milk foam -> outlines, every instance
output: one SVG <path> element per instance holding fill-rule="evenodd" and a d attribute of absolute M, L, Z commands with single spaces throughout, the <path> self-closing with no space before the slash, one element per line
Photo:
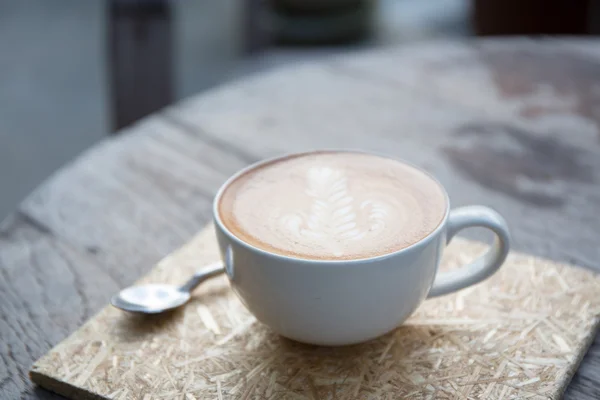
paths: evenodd
<path fill-rule="evenodd" d="M 234 180 L 223 193 L 219 206 L 219 213 L 225 225 L 232 233 L 250 244 L 276 253 L 308 259 L 357 259 L 371 257 L 396 251 L 411 245 L 431 233 L 443 219 L 446 209 L 445 194 L 437 182 L 415 168 L 387 158 L 360 153 L 336 152 L 322 152 L 294 156 L 256 168 Z"/>

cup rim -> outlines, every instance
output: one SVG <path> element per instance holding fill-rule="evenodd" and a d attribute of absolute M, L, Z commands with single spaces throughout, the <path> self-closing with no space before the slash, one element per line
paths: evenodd
<path fill-rule="evenodd" d="M 229 239 L 241 246 L 251 251 L 256 252 L 268 258 L 314 264 L 324 264 L 339 265 L 368 263 L 397 256 L 415 249 L 425 246 L 445 228 L 450 213 L 450 203 L 448 194 L 445 188 L 437 178 L 422 168 L 412 163 L 394 156 L 366 150 L 352 149 L 316 149 L 305 151 L 291 152 L 257 161 L 241 169 L 227 179 L 221 186 L 214 197 L 212 210 L 214 222 Z M 372 155 L 403 163 L 421 172 L 438 184 L 445 198 L 445 213 L 437 227 L 418 241 L 404 248 L 391 252 L 370 257 L 353 259 L 314 259 L 285 255 L 269 251 L 245 242 L 230 231 L 221 219 L 219 208 L 219 202 L 226 188 L 235 180 L 242 175 L 261 166 L 291 157 L 307 155 L 317 153 L 351 153 Z"/>

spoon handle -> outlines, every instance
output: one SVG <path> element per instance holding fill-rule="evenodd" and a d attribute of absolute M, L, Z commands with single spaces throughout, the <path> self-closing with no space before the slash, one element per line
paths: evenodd
<path fill-rule="evenodd" d="M 187 292 L 191 292 L 195 288 L 201 283 L 206 280 L 217 275 L 219 275 L 225 271 L 222 262 L 219 261 L 208 265 L 204 267 L 199 270 L 184 284 L 179 288 L 180 291 Z"/>

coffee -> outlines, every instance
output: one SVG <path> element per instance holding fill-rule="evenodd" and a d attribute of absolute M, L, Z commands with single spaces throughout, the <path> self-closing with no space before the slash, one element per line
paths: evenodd
<path fill-rule="evenodd" d="M 358 152 L 315 152 L 291 156 L 263 164 L 238 176 L 223 191 L 218 206 L 219 216 L 226 228 L 234 235 L 246 243 L 273 253 L 305 259 L 334 260 L 365 259 L 398 251 L 419 241 L 435 230 L 443 220 L 447 210 L 447 202 L 444 190 L 434 179 L 414 167 L 392 159 Z"/>

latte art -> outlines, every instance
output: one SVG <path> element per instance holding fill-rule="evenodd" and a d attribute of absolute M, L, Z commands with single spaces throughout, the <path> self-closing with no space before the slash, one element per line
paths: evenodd
<path fill-rule="evenodd" d="M 278 218 L 281 225 L 283 234 L 289 234 L 290 240 L 325 240 L 331 242 L 330 250 L 334 257 L 343 257 L 344 251 L 342 244 L 348 245 L 363 238 L 368 234 L 374 237 L 385 229 L 385 220 L 389 216 L 391 207 L 382 200 L 377 200 L 377 194 L 373 192 L 371 199 L 366 199 L 357 204 L 356 200 L 350 193 L 348 186 L 348 179 L 342 170 L 329 167 L 310 167 L 307 173 L 305 193 L 312 201 L 308 212 L 301 212 L 286 214 Z"/>
<path fill-rule="evenodd" d="M 390 159 L 361 153 L 341 152 L 307 153 L 283 159 L 256 168 L 235 179 L 224 191 L 219 206 L 220 215 L 226 227 L 235 235 L 250 244 L 276 253 L 308 259 L 355 259 L 371 257 L 399 250 L 414 243 L 433 231 L 442 220 L 446 210 L 445 195 L 437 182 L 415 168 Z"/>

